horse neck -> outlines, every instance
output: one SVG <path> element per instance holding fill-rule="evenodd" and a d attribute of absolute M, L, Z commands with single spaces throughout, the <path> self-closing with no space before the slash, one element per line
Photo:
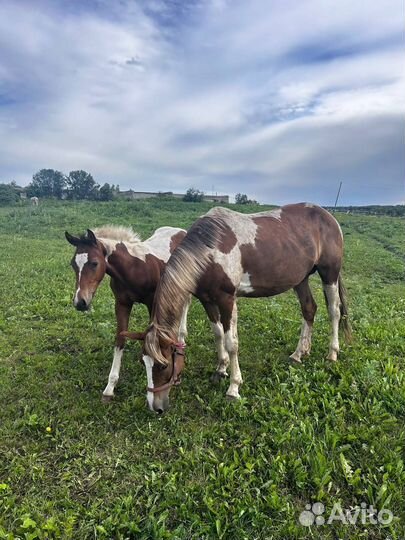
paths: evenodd
<path fill-rule="evenodd" d="M 140 241 L 138 242 L 129 242 L 124 240 L 120 240 L 108 238 L 97 238 L 97 239 L 104 247 L 106 251 L 106 258 L 108 259 L 114 253 L 119 256 L 119 252 L 116 249 L 117 244 L 122 244 L 126 247 L 128 252 L 133 256 L 137 256 L 142 259 L 146 255 L 146 251 L 144 243 Z"/>
<path fill-rule="evenodd" d="M 190 294 L 195 293 L 200 279 L 210 263 L 212 250 L 219 236 L 221 226 L 212 220 L 208 221 L 203 218 L 194 225 L 180 245 L 176 249 L 169 260 L 156 291 L 152 316 L 153 323 L 167 333 L 171 333 L 177 336 L 184 307 L 188 301 Z"/>
<path fill-rule="evenodd" d="M 179 333 L 180 325 L 184 307 L 189 300 L 190 292 L 170 276 L 164 273 L 156 291 L 154 301 L 151 321 L 153 325 L 165 335 L 172 338 L 177 339 Z"/>
<path fill-rule="evenodd" d="M 177 339 L 179 332 L 181 318 L 185 301 L 182 303 L 176 303 L 176 305 L 172 305 L 163 309 L 159 308 L 158 303 L 158 299 L 155 295 L 155 300 L 153 306 L 152 319 L 152 323 L 158 330 L 162 334 L 173 339 Z"/>

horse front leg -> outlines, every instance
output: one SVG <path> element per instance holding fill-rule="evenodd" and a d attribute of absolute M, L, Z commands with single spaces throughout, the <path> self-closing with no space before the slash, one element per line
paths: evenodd
<path fill-rule="evenodd" d="M 237 318 L 237 309 L 236 300 L 234 297 L 232 300 L 231 306 L 224 310 L 221 310 L 221 318 L 225 332 L 225 347 L 229 356 L 230 364 L 230 384 L 226 394 L 227 398 L 232 399 L 240 399 L 239 391 L 239 387 L 243 382 L 239 365 L 238 354 L 238 341 Z"/>
<path fill-rule="evenodd" d="M 225 344 L 225 335 L 223 327 L 221 321 L 211 322 L 211 324 L 215 338 L 217 351 L 218 361 L 217 367 L 214 373 L 211 378 L 212 382 L 217 382 L 224 378 L 228 377 L 227 369 L 230 362 L 229 355 L 226 349 Z"/>
<path fill-rule="evenodd" d="M 229 362 L 229 356 L 225 346 L 225 336 L 223 326 L 220 317 L 219 307 L 215 304 L 201 299 L 200 300 L 209 318 L 215 338 L 217 353 L 217 364 L 216 371 L 212 374 L 210 378 L 212 382 L 216 383 L 228 376 L 227 369 Z"/>
<path fill-rule="evenodd" d="M 290 359 L 298 363 L 302 363 L 302 356 L 310 354 L 311 346 L 311 340 L 313 324 L 317 308 L 317 306 L 309 286 L 308 278 L 305 278 L 301 283 L 294 288 L 300 302 L 303 320 L 300 337 L 296 350 L 290 355 Z"/>
<path fill-rule="evenodd" d="M 120 333 L 128 330 L 129 320 L 133 304 L 131 303 L 127 304 L 121 303 L 117 298 L 115 306 L 115 309 L 117 325 L 116 337 L 112 364 L 108 379 L 108 383 L 102 394 L 102 402 L 110 402 L 114 396 L 114 391 L 115 387 L 118 383 L 125 341 L 125 339 Z"/>
<path fill-rule="evenodd" d="M 192 298 L 192 296 L 190 295 L 183 308 L 179 329 L 178 340 L 181 343 L 185 344 L 188 333 L 187 330 L 187 319 L 189 308 L 191 304 Z"/>

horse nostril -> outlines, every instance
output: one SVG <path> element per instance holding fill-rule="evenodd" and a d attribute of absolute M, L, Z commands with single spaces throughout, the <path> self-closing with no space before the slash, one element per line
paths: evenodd
<path fill-rule="evenodd" d="M 158 408 L 156 411 L 158 415 L 159 414 L 160 415 L 164 412 L 162 408 Z"/>
<path fill-rule="evenodd" d="M 76 309 L 80 311 L 84 311 L 87 310 L 87 306 L 88 307 L 85 300 L 84 299 L 80 299 L 78 303 L 76 305 Z"/>

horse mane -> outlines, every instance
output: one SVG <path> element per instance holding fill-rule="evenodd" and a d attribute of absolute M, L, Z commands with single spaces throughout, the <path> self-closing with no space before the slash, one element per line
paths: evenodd
<path fill-rule="evenodd" d="M 167 360 L 162 354 L 160 349 L 159 338 L 169 341 L 177 341 L 180 321 L 181 311 L 190 295 L 196 291 L 199 279 L 211 261 L 211 253 L 218 243 L 225 224 L 224 215 L 219 212 L 211 212 L 196 221 L 192 226 L 183 240 L 173 253 L 166 266 L 156 291 L 152 314 L 152 322 L 145 339 L 145 350 L 147 354 L 163 365 L 167 365 Z"/>
<path fill-rule="evenodd" d="M 113 240 L 118 242 L 139 243 L 142 241 L 138 233 L 134 232 L 132 228 L 128 227 L 109 225 L 105 225 L 92 230 L 97 238 L 101 238 L 109 240 Z"/>

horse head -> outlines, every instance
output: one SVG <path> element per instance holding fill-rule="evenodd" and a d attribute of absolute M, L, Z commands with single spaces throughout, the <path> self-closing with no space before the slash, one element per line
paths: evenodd
<path fill-rule="evenodd" d="M 129 332 L 122 332 L 121 335 L 129 339 L 138 340 L 143 341 L 142 360 L 146 368 L 147 380 L 147 400 L 150 410 L 160 414 L 164 412 L 169 406 L 169 394 L 172 387 L 180 384 L 181 380 L 181 373 L 184 367 L 185 362 L 184 343 L 177 342 L 156 329 L 153 324 L 146 332 L 139 333 Z"/>
<path fill-rule="evenodd" d="M 65 236 L 68 242 L 76 248 L 75 254 L 70 262 L 76 274 L 76 290 L 73 301 L 75 308 L 80 311 L 87 311 L 90 307 L 92 300 L 97 289 L 105 274 L 107 266 L 105 258 L 106 253 L 104 247 L 97 239 L 93 231 L 88 229 L 86 235 L 79 237 L 73 236 L 66 231 Z"/>

